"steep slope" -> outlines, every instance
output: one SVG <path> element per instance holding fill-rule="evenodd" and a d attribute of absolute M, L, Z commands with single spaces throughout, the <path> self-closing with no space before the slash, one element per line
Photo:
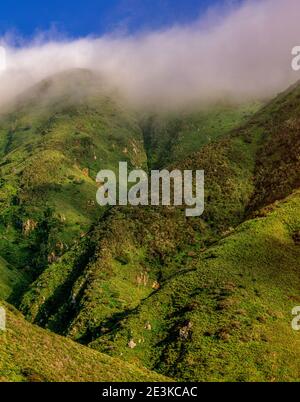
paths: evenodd
<path fill-rule="evenodd" d="M 300 369 L 300 346 L 298 333 L 291 328 L 291 309 L 299 303 L 300 276 L 299 272 L 300 250 L 298 238 L 300 231 L 300 193 L 298 192 L 278 204 L 269 207 L 270 212 L 265 217 L 247 221 L 240 226 L 228 237 L 207 251 L 194 256 L 193 263 L 187 262 L 182 271 L 162 282 L 160 289 L 142 302 L 140 306 L 129 314 L 90 345 L 95 348 L 130 361 L 140 360 L 146 366 L 182 380 L 219 381 L 279 381 L 298 380 Z M 137 344 L 133 350 L 126 346 L 130 339 Z"/>
<path fill-rule="evenodd" d="M 141 368 L 136 367 L 124 362 L 107 356 L 86 347 L 81 346 L 68 339 L 58 336 L 26 322 L 19 312 L 5 303 L 7 315 L 7 330 L 0 333 L 0 381 L 16 381 L 35 382 L 46 381 L 67 382 L 78 381 L 82 382 L 89 381 L 169 381 L 164 377 Z"/>
<path fill-rule="evenodd" d="M 257 116 L 255 123 L 263 127 L 263 133 L 256 160 L 256 165 L 254 178 L 255 184 L 255 190 L 249 206 L 250 211 L 283 198 L 300 186 L 300 136 L 299 132 L 300 128 L 300 83 L 297 83 L 281 94 L 272 102 L 269 103 Z"/>
<path fill-rule="evenodd" d="M 183 208 L 115 208 L 105 215 L 81 246 L 83 250 L 71 250 L 75 257 L 75 264 L 68 256 L 48 268 L 33 285 L 23 298 L 22 307 L 28 318 L 108 353 L 130 359 L 140 359 L 144 365 L 180 379 L 193 380 L 283 380 L 296 379 L 299 375 L 299 346 L 290 325 L 290 312 L 297 300 L 299 289 L 299 246 L 297 241 L 299 229 L 299 193 L 290 194 L 299 187 L 299 132 L 296 123 L 299 113 L 299 86 L 295 86 L 271 102 L 242 126 L 171 165 L 183 169 L 204 169 L 206 176 L 206 208 L 202 218 L 185 218 Z M 87 256 L 86 260 L 78 267 L 79 256 Z M 127 346 L 130 339 L 137 345 L 132 349 Z M 275 201 L 289 197 L 277 207 Z M 259 217 L 238 226 L 245 219 Z M 290 349 L 284 350 L 286 344 L 292 345 Z"/>
<path fill-rule="evenodd" d="M 253 144 L 248 144 L 241 138 L 224 138 L 220 143 L 209 144 L 195 155 L 175 166 L 191 169 L 203 168 L 206 173 L 206 191 L 208 202 L 204 216 L 200 218 L 185 218 L 184 208 L 130 208 L 113 208 L 89 234 L 88 239 L 82 243 L 83 250 L 73 250 L 62 258 L 58 263 L 51 266 L 40 276 L 23 298 L 21 307 L 27 318 L 62 333 L 71 335 L 74 339 L 87 342 L 113 323 L 129 311 L 137 306 L 140 301 L 151 294 L 159 285 L 160 281 L 165 280 L 181 269 L 186 260 L 191 260 L 190 253 L 204 249 L 219 238 L 221 234 L 240 222 L 244 215 L 244 209 L 252 193 L 251 181 L 255 164 L 255 138 Z"/>
<path fill-rule="evenodd" d="M 113 325 L 108 332 L 93 342 L 93 346 L 117 355 L 121 353 L 129 359 L 139 357 L 143 363 L 181 379 L 190 380 L 297 380 L 299 376 L 299 345 L 296 332 L 291 330 L 291 310 L 299 301 L 299 213 L 300 209 L 299 192 L 279 202 L 299 187 L 300 168 L 299 163 L 300 148 L 298 120 L 299 112 L 299 84 L 282 94 L 263 109 L 242 128 L 233 132 L 226 146 L 226 140 L 206 147 L 183 164 L 181 168 L 205 166 L 207 177 L 206 197 L 211 199 L 207 205 L 204 219 L 214 225 L 230 218 L 235 222 L 234 217 L 240 208 L 240 218 L 244 213 L 259 217 L 245 223 L 235 231 L 231 229 L 223 234 L 228 238 L 203 253 L 194 252 L 192 262 L 188 261 L 178 274 L 161 283 L 161 288 L 147 299 L 136 309 Z M 244 175 L 243 187 L 237 186 L 236 175 L 230 173 L 237 161 Z M 130 351 L 126 346 L 129 337 L 134 341 L 138 338 L 143 339 L 143 344 Z M 218 151 L 221 147 L 223 157 L 230 152 L 229 165 L 219 162 Z M 230 187 L 240 191 L 240 200 L 232 198 Z M 211 154 L 209 167 L 205 164 L 206 154 Z M 244 165 L 239 161 L 244 149 Z"/>
<path fill-rule="evenodd" d="M 18 270 L 12 266 L 7 263 L 1 256 L 0 258 L 0 299 L 8 299 L 21 292 L 25 290 L 25 286 L 28 282 L 28 278 Z"/>
<path fill-rule="evenodd" d="M 195 108 L 194 112 L 189 110 L 149 115 L 144 116 L 141 122 L 144 135 L 144 141 L 148 159 L 148 166 L 151 168 L 159 168 L 167 166 L 183 160 L 192 153 L 198 151 L 205 145 L 220 138 L 234 128 L 238 127 L 247 121 L 262 106 L 260 102 L 253 102 L 242 104 L 234 104 L 224 102 L 219 104 L 208 107 L 200 106 L 200 111 Z"/>
<path fill-rule="evenodd" d="M 90 228 L 92 222 L 99 218 L 103 212 L 95 202 L 96 185 L 95 178 L 98 171 L 103 168 L 116 169 L 120 160 L 128 161 L 130 167 L 146 165 L 146 156 L 143 149 L 143 138 L 134 113 L 124 106 L 120 96 L 105 88 L 101 77 L 89 71 L 81 70 L 72 70 L 47 79 L 25 93 L 2 113 L 0 120 L 0 153 L 1 157 L 0 174 L 0 254 L 8 263 L 29 273 L 35 278 L 48 264 L 54 261 L 61 255 Z"/>
<path fill-rule="evenodd" d="M 221 104 L 213 110 L 142 118 L 129 109 L 92 73 L 83 70 L 70 72 L 48 79 L 27 93 L 1 117 L 0 246 L 0 295 L 15 302 L 21 285 L 36 279 L 23 296 L 20 307 L 30 321 L 104 352 L 142 365 L 178 379 L 191 380 L 298 380 L 300 347 L 296 334 L 291 328 L 291 308 L 299 302 L 300 224 L 299 217 L 300 137 L 299 133 L 300 85 L 293 86 L 256 113 L 257 105 L 235 107 Z M 205 170 L 205 213 L 199 218 L 185 218 L 184 207 L 153 208 L 129 207 L 102 209 L 95 205 L 95 174 L 102 168 L 116 169 L 119 160 L 127 160 L 130 167 L 162 167 Z"/>
<path fill-rule="evenodd" d="M 162 164 L 168 160 L 181 158 L 193 149 L 199 148 L 215 137 L 224 135 L 226 130 L 236 126 L 256 110 L 257 104 L 245 105 L 237 108 L 233 105 L 221 105 L 204 112 L 185 113 L 176 118 L 172 115 L 155 117 L 157 129 L 152 127 L 151 119 L 141 117 L 124 104 L 119 94 L 106 87 L 101 76 L 86 70 L 72 70 L 49 78 L 27 91 L 16 101 L 0 113 L 0 255 L 6 260 L 7 264 L 21 272 L 15 277 L 26 285 L 22 278 L 35 279 L 50 264 L 56 261 L 71 248 L 78 239 L 86 234 L 92 225 L 105 212 L 95 202 L 96 185 L 95 176 L 101 168 L 117 170 L 118 161 L 128 161 L 129 168 L 138 167 L 147 168 L 153 165 L 152 156 L 158 154 L 157 163 Z M 174 144 L 167 160 L 163 153 L 167 147 L 165 142 L 172 139 Z M 173 128 L 174 120 L 179 121 L 181 129 L 176 131 L 175 137 Z M 11 301 L 15 301 L 19 292 L 13 292 Z M 148 141 L 149 126 L 151 130 L 151 145 Z M 186 135 L 192 130 L 191 136 Z"/>

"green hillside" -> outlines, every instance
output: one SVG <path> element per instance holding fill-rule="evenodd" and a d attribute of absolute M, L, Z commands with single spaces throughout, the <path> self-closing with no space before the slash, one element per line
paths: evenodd
<path fill-rule="evenodd" d="M 203 147 L 203 146 L 220 138 L 234 128 L 239 126 L 248 120 L 261 106 L 261 102 L 252 102 L 244 104 L 234 104 L 224 102 L 205 108 L 200 106 L 200 110 L 171 112 L 161 114 L 147 115 L 142 119 L 141 123 L 144 134 L 144 143 L 148 158 L 148 166 L 154 168 L 166 166 L 182 160 L 187 156 Z"/>
<path fill-rule="evenodd" d="M 20 293 L 28 283 L 28 278 L 18 270 L 14 267 L 10 265 L 0 256 L 0 299 L 8 299 L 15 294 Z"/>
<path fill-rule="evenodd" d="M 40 276 L 23 298 L 21 307 L 27 318 L 60 333 L 71 335 L 74 339 L 87 342 L 101 332 L 102 328 L 112 324 L 130 310 L 138 306 L 140 301 L 151 294 L 160 281 L 175 273 L 186 259 L 191 246 L 201 250 L 219 238 L 222 232 L 241 221 L 246 201 L 250 196 L 252 186 L 244 180 L 251 176 L 255 165 L 250 156 L 254 153 L 252 145 L 249 151 L 243 141 L 230 140 L 226 138 L 219 143 L 211 143 L 198 155 L 206 174 L 212 174 L 211 187 L 215 201 L 208 204 L 205 219 L 186 219 L 183 209 L 131 208 L 114 208 L 106 213 L 81 244 L 65 254 L 60 260 L 53 264 Z M 224 195 L 223 179 L 226 174 L 233 179 Z M 181 163 L 193 164 L 192 169 L 199 165 L 199 161 L 192 156 Z M 220 166 L 221 176 L 215 174 L 214 160 Z M 227 107 L 227 113 L 232 114 L 232 110 Z"/>
<path fill-rule="evenodd" d="M 105 334 L 98 338 L 92 343 L 92 347 L 109 353 L 115 356 L 121 355 L 129 361 L 136 361 L 137 358 L 148 367 L 182 380 L 217 381 L 278 381 L 299 380 L 300 352 L 299 334 L 291 328 L 291 310 L 300 301 L 299 294 L 300 281 L 299 270 L 300 253 L 299 242 L 295 240 L 300 232 L 300 193 L 298 192 L 282 202 L 269 207 L 270 211 L 266 216 L 247 221 L 235 229 L 233 233 L 203 253 L 195 252 L 192 261 L 187 261 L 181 271 L 161 282 L 161 288 L 141 303 L 139 307 L 122 319 Z M 128 349 L 127 344 L 131 338 L 137 345 L 134 349 Z M 143 340 L 142 344 L 137 343 L 138 338 Z"/>
<path fill-rule="evenodd" d="M 0 332 L 0 381 L 37 382 L 69 382 L 78 381 L 82 382 L 91 381 L 167 381 L 167 378 L 140 368 L 135 367 L 127 363 L 107 356 L 86 347 L 77 344 L 69 339 L 58 336 L 26 322 L 20 313 L 5 303 L 7 315 L 6 332 Z"/>
<path fill-rule="evenodd" d="M 0 203 L 0 291 L 23 312 L 27 320 L 99 351 L 179 380 L 199 381 L 287 381 L 299 379 L 300 346 L 297 333 L 291 329 L 291 309 L 299 303 L 300 223 L 300 138 L 299 133 L 300 85 L 293 86 L 260 109 L 256 103 L 244 105 L 219 104 L 206 110 L 149 115 L 138 113 L 125 106 L 119 95 L 104 87 L 101 78 L 83 69 L 50 78 L 29 91 L 1 117 L 2 149 Z M 129 161 L 129 167 L 158 168 L 205 169 L 205 212 L 201 217 L 185 218 L 184 207 L 116 207 L 105 209 L 95 205 L 95 175 L 102 168 L 116 169 L 118 161 Z"/>
<path fill-rule="evenodd" d="M 74 242 L 88 231 L 92 223 L 104 213 L 95 203 L 96 184 L 95 179 L 97 173 L 101 168 L 116 169 L 120 160 L 128 161 L 130 167 L 146 165 L 146 157 L 143 149 L 141 128 L 137 125 L 134 113 L 127 109 L 118 96 L 107 92 L 100 77 L 88 71 L 82 70 L 73 70 L 45 80 L 24 94 L 1 115 L 0 122 L 0 153 L 1 157 L 0 170 L 0 255 L 10 264 L 23 270 L 35 278 L 48 264 L 57 260 Z"/>

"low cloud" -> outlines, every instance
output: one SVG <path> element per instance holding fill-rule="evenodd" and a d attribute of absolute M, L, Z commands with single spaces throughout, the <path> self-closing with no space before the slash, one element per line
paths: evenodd
<path fill-rule="evenodd" d="M 0 106 L 31 85 L 50 75 L 72 68 L 86 68 L 99 71 L 107 82 L 121 91 L 136 105 L 180 106 L 195 102 L 200 103 L 214 102 L 227 98 L 240 100 L 273 96 L 300 77 L 291 67 L 291 51 L 293 47 L 300 44 L 300 0 L 253 0 L 244 2 L 242 6 L 210 10 L 205 17 L 189 26 L 175 26 L 164 31 L 142 33 L 131 36 L 108 35 L 98 38 L 84 38 L 77 40 L 45 40 L 40 38 L 18 47 L 10 46 L 10 42 L 2 38 L 2 43 L 6 50 L 6 69 L 0 75 Z"/>

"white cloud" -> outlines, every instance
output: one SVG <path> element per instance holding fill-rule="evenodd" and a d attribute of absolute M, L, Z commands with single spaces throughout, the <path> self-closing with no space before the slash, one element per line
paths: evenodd
<path fill-rule="evenodd" d="M 7 70 L 0 75 L 1 88 L 0 99 L 1 104 L 19 92 L 49 75 L 71 68 L 87 68 L 101 71 L 107 82 L 118 86 L 133 102 L 143 105 L 147 103 L 174 105 L 196 101 L 200 102 L 215 101 L 227 95 L 236 99 L 254 98 L 273 95 L 297 79 L 297 74 L 291 68 L 291 49 L 300 43 L 300 2 L 296 0 L 252 0 L 239 7 L 232 8 L 224 15 L 224 9 L 211 11 L 205 18 L 190 26 L 179 26 L 163 31 L 146 33 L 133 36 L 117 37 L 112 35 L 99 38 L 87 38 L 71 41 L 45 41 L 37 40 L 20 48 L 7 46 Z"/>

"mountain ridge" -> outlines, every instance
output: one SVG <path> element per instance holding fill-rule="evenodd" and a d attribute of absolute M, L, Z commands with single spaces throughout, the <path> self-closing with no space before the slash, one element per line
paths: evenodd
<path fill-rule="evenodd" d="M 1 164 L 0 253 L 6 262 L 30 279 L 31 285 L 8 299 L 20 308 L 29 321 L 108 354 L 148 368 L 173 378 L 188 381 L 284 381 L 297 379 L 299 346 L 290 325 L 290 312 L 296 299 L 300 283 L 297 268 L 300 258 L 297 240 L 300 232 L 299 212 L 300 142 L 298 116 L 300 112 L 300 85 L 295 85 L 258 110 L 258 104 L 236 106 L 218 105 L 215 109 L 154 116 L 138 115 L 117 100 L 104 96 L 83 99 L 83 103 L 70 106 L 58 102 L 53 115 L 46 109 L 45 121 L 34 120 L 37 98 L 24 106 L 26 113 L 19 119 L 13 113 L 2 119 L 1 131 L 9 141 L 0 143 L 3 159 Z M 100 167 L 116 169 L 118 162 L 125 159 L 133 168 L 205 169 L 205 213 L 199 218 L 186 218 L 183 207 L 115 207 L 101 210 L 94 205 L 95 214 L 86 214 L 88 203 L 95 197 L 96 187 L 93 178 Z M 280 343 L 293 345 L 294 350 L 284 351 Z M 78 185 L 81 191 L 68 193 Z M 73 204 L 76 197 L 82 197 L 80 203 Z M 35 154 L 30 156 L 30 145 Z"/>

